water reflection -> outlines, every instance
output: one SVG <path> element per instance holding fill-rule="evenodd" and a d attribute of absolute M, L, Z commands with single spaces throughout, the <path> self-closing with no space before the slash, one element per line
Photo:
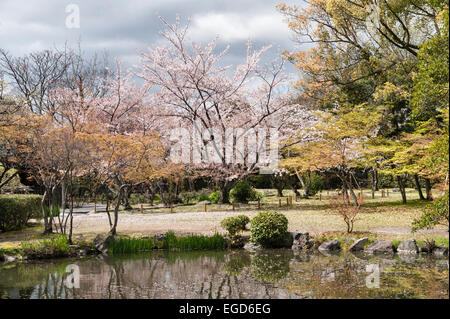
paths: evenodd
<path fill-rule="evenodd" d="M 64 298 L 448 298 L 448 260 L 438 260 L 431 258 L 400 256 L 393 258 L 345 254 L 326 256 L 319 254 L 294 253 L 288 249 L 252 252 L 238 251 L 225 252 L 219 251 L 197 252 L 163 252 L 115 257 L 99 257 L 82 260 L 69 260 L 50 261 L 3 266 L 0 270 L 0 298 L 37 298 L 41 299 Z M 65 266 L 76 263 L 80 270 L 80 288 L 66 288 L 65 281 L 67 275 Z M 366 266 L 376 264 L 380 271 L 379 288 L 368 289 L 365 282 L 368 275 Z"/>

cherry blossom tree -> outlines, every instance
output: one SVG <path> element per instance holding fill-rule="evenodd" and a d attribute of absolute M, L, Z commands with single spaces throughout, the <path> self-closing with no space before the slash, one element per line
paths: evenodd
<path fill-rule="evenodd" d="M 222 59 L 229 49 L 216 53 L 217 39 L 203 45 L 188 40 L 189 23 L 185 26 L 181 26 L 179 17 L 173 25 L 160 18 L 166 29 L 161 34 L 165 41 L 165 45 L 155 46 L 147 52 L 141 52 L 140 69 L 137 73 L 149 87 L 153 87 L 151 102 L 157 115 L 163 120 L 174 118 L 181 129 L 179 136 L 189 132 L 191 138 L 185 138 L 181 142 L 191 163 L 198 171 L 213 177 L 216 181 L 220 191 L 220 203 L 229 203 L 229 192 L 235 183 L 249 174 L 256 172 L 258 159 L 266 155 L 257 147 L 243 151 L 238 147 L 241 143 L 265 145 L 268 129 L 277 127 L 273 120 L 275 114 L 281 112 L 292 102 L 292 95 L 286 92 L 288 78 L 284 72 L 284 58 L 263 67 L 260 64 L 260 57 L 269 47 L 254 51 L 249 42 L 246 61 L 233 69 L 229 66 L 222 66 Z M 252 134 L 256 136 L 256 140 L 248 138 Z"/>

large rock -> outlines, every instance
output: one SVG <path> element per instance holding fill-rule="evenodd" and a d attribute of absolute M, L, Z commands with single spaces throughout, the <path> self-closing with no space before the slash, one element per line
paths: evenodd
<path fill-rule="evenodd" d="M 2 262 L 9 263 L 14 262 L 18 260 L 18 257 L 16 256 L 0 255 L 0 262 Z"/>
<path fill-rule="evenodd" d="M 328 241 L 321 244 L 318 249 L 323 252 L 333 252 L 341 250 L 340 243 L 338 240 L 330 240 L 332 241 Z"/>
<path fill-rule="evenodd" d="M 243 248 L 245 244 L 249 242 L 249 236 L 238 236 L 234 237 L 227 237 L 227 243 L 229 248 Z"/>
<path fill-rule="evenodd" d="M 448 252 L 449 248 L 444 246 L 437 246 L 433 248 L 432 252 L 434 256 L 441 257 L 448 257 Z"/>
<path fill-rule="evenodd" d="M 309 233 L 307 232 L 305 233 L 296 233 L 292 244 L 292 249 L 295 250 L 311 249 L 313 246 L 315 241 L 309 237 Z"/>
<path fill-rule="evenodd" d="M 297 235 L 297 232 L 287 232 L 283 240 L 280 244 L 281 247 L 279 248 L 291 248 L 293 244 L 294 239 Z"/>
<path fill-rule="evenodd" d="M 101 253 L 105 255 L 107 255 L 108 254 L 109 246 L 111 242 L 111 241 L 115 240 L 115 237 L 113 235 L 107 234 L 109 235 L 97 235 L 93 242 L 94 243 L 97 250 Z"/>
<path fill-rule="evenodd" d="M 397 252 L 400 254 L 415 254 L 419 253 L 419 249 L 415 240 L 416 239 L 409 239 L 400 243 L 398 247 L 397 248 Z"/>
<path fill-rule="evenodd" d="M 380 240 L 376 240 L 371 244 L 364 249 L 364 252 L 370 254 L 394 254 L 394 247 L 392 243 L 393 242 L 384 241 Z"/>
<path fill-rule="evenodd" d="M 364 250 L 365 245 L 368 243 L 369 239 L 366 237 L 362 238 L 361 238 L 354 241 L 352 245 L 348 248 L 348 250 L 353 252 L 357 251 L 361 251 Z"/>
<path fill-rule="evenodd" d="M 254 251 L 261 250 L 262 248 L 262 246 L 258 244 L 255 244 L 250 242 L 246 244 L 245 244 L 243 248 L 246 250 L 250 251 Z"/>

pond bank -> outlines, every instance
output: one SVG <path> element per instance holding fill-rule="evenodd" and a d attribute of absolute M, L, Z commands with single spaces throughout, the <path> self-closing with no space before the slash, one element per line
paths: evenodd
<path fill-rule="evenodd" d="M 19 248 L 5 249 L 0 249 L 0 262 L 7 263 L 26 260 L 51 259 L 67 257 L 82 258 L 92 255 L 124 254 L 146 252 L 156 250 L 205 250 L 244 249 L 250 251 L 256 251 L 265 249 L 261 246 L 250 242 L 250 237 L 241 235 L 231 238 L 218 234 L 210 236 L 198 235 L 178 236 L 171 232 L 151 236 L 137 237 L 123 235 L 119 236 L 98 235 L 94 240 L 82 240 L 71 245 L 61 236 L 55 236 L 42 241 L 24 242 Z M 438 258 L 448 258 L 448 246 L 437 245 L 432 241 L 416 241 L 415 239 L 387 241 L 368 237 L 348 235 L 344 236 L 331 233 L 316 237 L 311 236 L 307 233 L 295 232 L 288 232 L 285 240 L 279 248 L 289 248 L 294 251 L 319 252 L 324 255 L 334 254 L 344 251 L 358 254 L 375 255 L 400 255 L 419 256 L 432 255 Z"/>

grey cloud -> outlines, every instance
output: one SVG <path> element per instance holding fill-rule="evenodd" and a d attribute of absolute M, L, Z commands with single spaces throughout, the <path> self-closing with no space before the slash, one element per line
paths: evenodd
<path fill-rule="evenodd" d="M 279 54 L 277 47 L 289 50 L 294 48 L 288 28 L 282 29 L 282 15 L 277 12 L 275 6 L 278 1 L 270 0 L 242 0 L 238 1 L 210 0 L 187 1 L 183 0 L 152 0 L 110 1 L 106 0 L 88 1 L 35 0 L 30 1 L 20 0 L 1 0 L 0 5 L 0 46 L 14 54 L 23 54 L 30 51 L 52 47 L 61 47 L 66 43 L 75 47 L 80 40 L 83 51 L 90 52 L 107 50 L 110 56 L 124 60 L 125 64 L 131 65 L 138 62 L 137 50 L 144 50 L 160 39 L 158 32 L 164 28 L 157 16 L 162 16 L 170 22 L 174 22 L 176 14 L 180 15 L 183 21 L 188 17 L 192 17 L 193 34 L 202 35 L 202 42 L 215 36 L 207 31 L 196 29 L 198 21 L 205 21 L 207 16 L 231 17 L 236 21 L 240 21 L 245 28 L 249 22 L 256 21 L 252 26 L 257 37 L 252 39 L 256 48 L 269 44 L 275 45 L 264 57 L 268 60 Z M 228 43 L 232 46 L 224 64 L 235 64 L 243 61 L 246 54 L 246 39 L 229 36 L 219 40 L 218 46 L 222 48 Z M 81 29 L 66 29 L 65 24 L 66 14 L 65 7 L 71 3 L 79 5 Z M 262 35 L 258 30 L 260 21 L 259 16 L 276 22 L 276 28 L 268 28 Z"/>

